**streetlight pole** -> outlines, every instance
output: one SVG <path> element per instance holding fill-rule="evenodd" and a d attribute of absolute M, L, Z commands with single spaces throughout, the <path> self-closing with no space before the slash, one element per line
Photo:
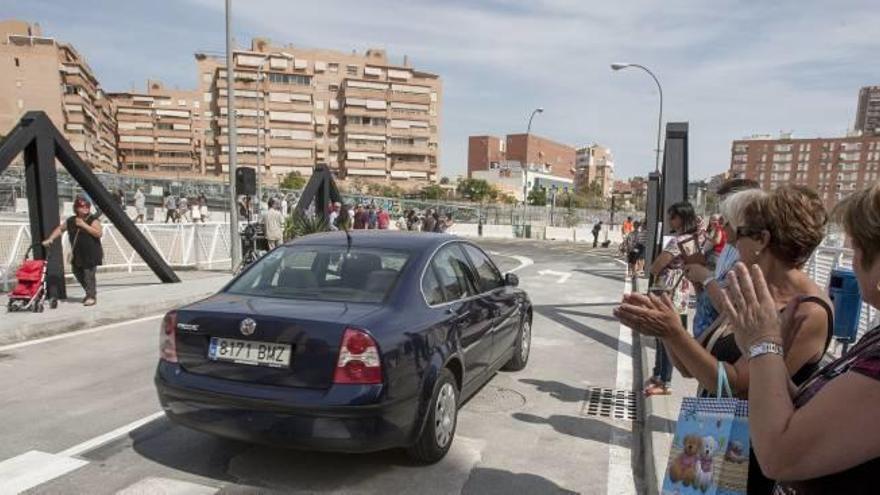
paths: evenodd
<path fill-rule="evenodd" d="M 544 111 L 543 107 L 538 107 L 531 112 L 528 122 L 526 137 L 526 154 L 524 162 L 522 165 L 523 175 L 523 237 L 525 237 L 525 227 L 527 220 L 527 211 L 528 201 L 527 197 L 528 191 L 528 142 L 533 119 L 535 115 Z"/>
<path fill-rule="evenodd" d="M 234 104 L 234 76 L 232 32 L 231 19 L 231 0 L 225 1 L 226 54 L 227 109 L 228 135 L 228 160 L 230 196 L 229 200 L 230 216 L 230 231 L 231 267 L 233 271 L 238 267 L 241 259 L 241 247 L 239 239 L 238 226 L 239 222 L 237 206 L 236 181 L 237 140 L 236 119 Z"/>
<path fill-rule="evenodd" d="M 660 146 L 662 129 L 663 97 L 662 87 L 657 77 L 646 67 L 640 64 L 624 63 L 612 63 L 611 68 L 615 71 L 617 71 L 631 67 L 637 68 L 642 70 L 649 74 L 656 84 L 659 92 L 659 109 L 656 147 L 655 172 L 660 173 L 660 156 L 661 150 Z"/>

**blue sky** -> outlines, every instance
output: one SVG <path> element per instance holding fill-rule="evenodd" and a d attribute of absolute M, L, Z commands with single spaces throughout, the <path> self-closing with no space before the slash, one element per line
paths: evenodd
<path fill-rule="evenodd" d="M 539 105 L 546 109 L 533 123 L 533 132 L 573 145 L 598 142 L 613 149 L 618 178 L 652 171 L 656 128 L 657 91 L 647 74 L 632 70 L 613 72 L 607 66 L 614 61 L 638 62 L 653 69 L 664 88 L 664 121 L 690 121 L 691 178 L 705 177 L 728 168 L 731 140 L 755 133 L 794 131 L 798 137 L 840 135 L 853 125 L 858 87 L 880 83 L 877 61 L 880 54 L 880 11 L 874 1 L 681 1 L 491 0 L 401 1 L 381 0 L 302 2 L 279 0 L 238 0 L 234 2 L 235 35 L 240 45 L 249 45 L 252 36 L 267 36 L 279 43 L 362 51 L 369 47 L 384 47 L 395 61 L 407 54 L 416 67 L 441 74 L 444 82 L 441 147 L 441 174 L 453 176 L 466 171 L 467 135 L 524 132 L 530 111 Z M 74 44 L 96 71 L 105 89 L 113 91 L 142 87 L 146 78 L 157 78 L 174 87 L 195 87 L 197 74 L 192 54 L 197 51 L 224 51 L 223 0 L 96 1 L 0 0 L 0 15 L 40 22 L 46 34 Z"/>

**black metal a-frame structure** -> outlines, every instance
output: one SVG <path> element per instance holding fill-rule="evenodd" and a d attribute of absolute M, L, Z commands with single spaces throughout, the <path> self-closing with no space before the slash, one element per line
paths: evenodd
<path fill-rule="evenodd" d="M 176 274 L 147 240 L 106 188 L 99 181 L 44 112 L 32 111 L 26 113 L 15 127 L 0 144 L 0 174 L 4 171 L 19 153 L 24 152 L 25 170 L 31 237 L 35 245 L 34 256 L 38 259 L 48 259 L 47 274 L 47 290 L 49 298 L 66 299 L 66 289 L 64 281 L 61 243 L 54 243 L 48 248 L 44 248 L 38 241 L 47 238 L 60 223 L 56 168 L 55 163 L 56 158 L 89 195 L 100 210 L 114 225 L 163 283 L 180 282 Z"/>
<path fill-rule="evenodd" d="M 315 214 L 326 221 L 327 219 L 327 206 L 328 202 L 341 202 L 341 195 L 335 182 L 331 170 L 324 164 L 317 164 L 310 179 L 304 188 L 302 193 L 294 209 L 294 214 L 300 214 L 310 206 L 313 200 L 315 203 Z"/>

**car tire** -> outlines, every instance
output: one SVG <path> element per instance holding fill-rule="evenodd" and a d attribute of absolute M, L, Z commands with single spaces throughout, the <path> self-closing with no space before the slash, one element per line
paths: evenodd
<path fill-rule="evenodd" d="M 406 450 L 409 456 L 422 463 L 431 464 L 438 462 L 446 455 L 452 445 L 457 424 L 458 401 L 459 393 L 454 376 L 450 370 L 443 368 L 440 373 L 435 383 L 428 411 L 426 423 L 415 443 Z"/>
<path fill-rule="evenodd" d="M 514 356 L 506 363 L 502 369 L 506 371 L 520 371 L 526 367 L 529 359 L 531 347 L 531 320 L 527 317 L 523 317 L 514 347 Z"/>

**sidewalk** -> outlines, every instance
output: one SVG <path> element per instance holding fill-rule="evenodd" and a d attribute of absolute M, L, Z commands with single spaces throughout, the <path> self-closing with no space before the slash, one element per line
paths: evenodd
<path fill-rule="evenodd" d="M 671 395 L 661 396 L 643 397 L 641 439 L 643 454 L 644 485 L 648 495 L 658 494 L 662 492 L 661 487 L 666 469 L 682 398 L 695 395 L 698 385 L 696 380 L 684 378 L 674 369 L 672 381 Z M 652 375 L 655 352 L 654 338 L 641 336 L 639 340 L 642 376 L 646 379 Z"/>
<path fill-rule="evenodd" d="M 67 300 L 59 302 L 57 309 L 50 309 L 47 303 L 43 313 L 24 312 L 6 313 L 7 294 L 0 296 L 3 315 L 0 324 L 0 345 L 45 337 L 57 334 L 161 313 L 173 308 L 208 296 L 215 292 L 231 278 L 231 274 L 220 271 L 177 271 L 181 283 L 162 284 L 152 272 L 109 272 L 99 273 L 97 278 L 98 304 L 89 308 L 81 304 L 84 294 L 80 286 L 74 281 L 67 281 Z"/>

